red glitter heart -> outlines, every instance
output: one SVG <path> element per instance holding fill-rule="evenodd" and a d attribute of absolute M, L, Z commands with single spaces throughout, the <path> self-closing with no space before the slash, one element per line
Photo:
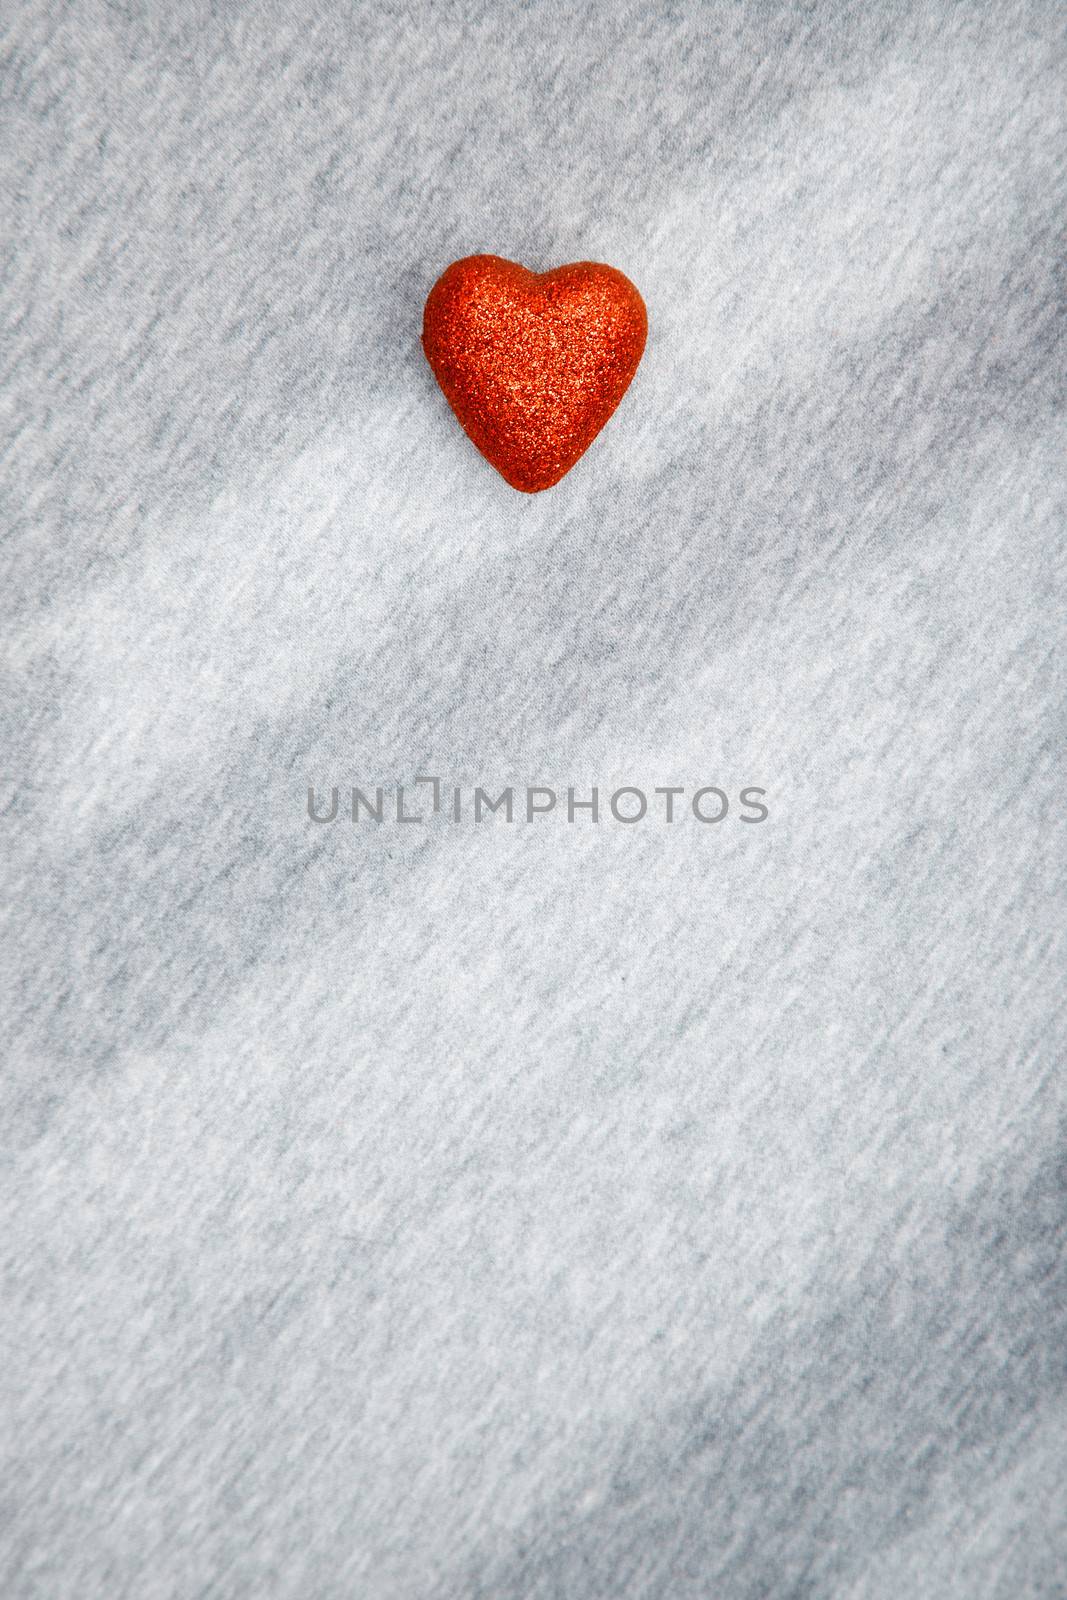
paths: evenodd
<path fill-rule="evenodd" d="M 647 338 L 647 315 L 640 293 L 622 273 L 606 265 L 583 261 L 539 274 L 496 256 L 478 254 L 450 265 L 432 287 L 424 311 L 423 348 L 435 375 L 458 420 L 478 449 L 514 488 L 531 494 L 552 487 L 574 466 L 618 406 L 638 367 Z"/>

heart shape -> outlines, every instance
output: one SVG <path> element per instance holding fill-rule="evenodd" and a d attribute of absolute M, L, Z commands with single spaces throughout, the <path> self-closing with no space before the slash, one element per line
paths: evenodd
<path fill-rule="evenodd" d="M 495 255 L 476 255 L 452 263 L 435 283 L 426 301 L 422 342 L 427 359 L 456 417 L 477 448 L 514 488 L 531 494 L 554 486 L 577 462 L 618 406 L 640 362 L 647 336 L 647 315 L 640 293 L 620 271 L 599 263 L 579 262 L 538 274 Z"/>

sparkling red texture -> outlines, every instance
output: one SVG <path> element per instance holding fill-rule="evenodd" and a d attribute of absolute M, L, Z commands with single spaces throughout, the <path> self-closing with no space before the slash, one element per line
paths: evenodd
<path fill-rule="evenodd" d="M 478 449 L 514 488 L 531 494 L 553 486 L 574 466 L 618 406 L 640 362 L 647 336 L 647 314 L 635 285 L 616 269 L 592 262 L 573 263 L 538 275 L 495 255 L 465 257 L 448 267 L 431 289 L 424 311 L 423 346 L 429 363 L 458 420 Z"/>

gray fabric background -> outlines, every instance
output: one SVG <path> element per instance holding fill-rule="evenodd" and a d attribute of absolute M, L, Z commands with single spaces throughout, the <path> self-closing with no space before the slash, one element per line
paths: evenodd
<path fill-rule="evenodd" d="M 1060 4 L 404 4 L 148 5 L 4 1 L 3 90 L 4 957 L 0 1593 L 14 1597 L 371 1597 L 1029 1598 L 1067 1593 L 1067 1177 L 1064 1164 L 1064 420 L 1065 12 Z M 449 260 L 486 249 L 540 268 L 591 256 L 628 272 L 649 304 L 651 340 L 635 385 L 604 435 L 560 487 L 531 500 L 508 489 L 460 435 L 418 349 L 423 296 Z M 406 782 L 420 772 L 470 784 L 766 786 L 768 823 L 332 825 L 308 821 L 306 787 Z"/>

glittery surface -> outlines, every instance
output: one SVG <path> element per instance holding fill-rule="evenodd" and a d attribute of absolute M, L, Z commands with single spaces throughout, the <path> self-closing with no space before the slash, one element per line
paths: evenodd
<path fill-rule="evenodd" d="M 531 493 L 552 487 L 574 466 L 616 409 L 637 369 L 647 338 L 645 303 L 632 283 L 614 268 L 591 262 L 573 263 L 539 275 L 497 256 L 479 254 L 451 264 L 431 289 L 424 312 L 423 348 L 455 415 L 475 445 L 514 488 Z"/>

